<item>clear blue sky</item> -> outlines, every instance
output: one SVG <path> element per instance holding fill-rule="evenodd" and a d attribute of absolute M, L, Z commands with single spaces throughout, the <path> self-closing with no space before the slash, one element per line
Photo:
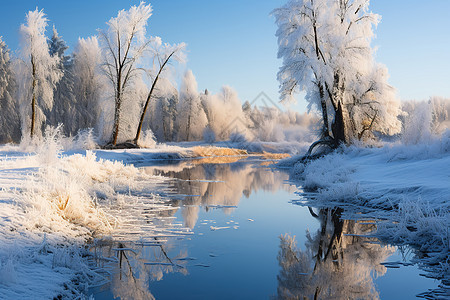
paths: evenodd
<path fill-rule="evenodd" d="M 277 47 L 276 43 L 274 19 L 269 16 L 271 10 L 283 4 L 285 0 L 229 0 L 225 1 L 199 0 L 151 0 L 154 11 L 149 23 L 148 34 L 160 36 L 164 41 L 172 43 L 184 41 L 188 44 L 188 67 L 194 71 L 201 89 L 207 88 L 215 93 L 224 84 L 234 87 L 242 99 L 250 101 L 263 90 L 273 99 L 278 100 L 278 84 L 276 74 L 281 62 L 276 57 Z M 433 95 L 450 97 L 450 0 L 371 0 L 371 10 L 382 15 L 382 21 L 376 30 L 377 38 L 373 44 L 379 47 L 376 60 L 387 65 L 391 76 L 390 83 L 396 88 L 400 99 L 425 99 Z M 2 1 L 2 9 L 0 13 L 0 33 L 11 49 L 18 49 L 18 28 L 24 21 L 26 12 L 36 7 L 43 8 L 50 20 L 49 33 L 53 23 L 72 50 L 79 37 L 87 37 L 96 34 L 96 28 L 105 28 L 105 22 L 117 14 L 118 10 L 128 8 L 140 1 L 108 0 L 84 0 L 72 1 L 28 0 L 14 1 Z M 296 107 L 301 110 L 304 106 L 300 104 Z"/>

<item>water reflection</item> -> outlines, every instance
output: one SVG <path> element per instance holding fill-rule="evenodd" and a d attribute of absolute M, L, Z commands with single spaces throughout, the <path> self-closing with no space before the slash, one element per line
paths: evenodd
<path fill-rule="evenodd" d="M 171 253 L 172 244 L 167 243 L 167 238 L 154 238 L 152 242 L 138 243 L 140 242 L 125 242 L 105 241 L 97 242 L 92 248 L 95 253 L 96 266 L 106 270 L 110 270 L 110 276 L 108 283 L 102 286 L 99 290 L 109 290 L 114 299 L 155 299 L 150 290 L 149 285 L 151 281 L 158 281 L 163 279 L 164 274 L 173 273 L 188 274 L 186 264 L 189 259 L 185 252 L 179 252 L 178 256 Z"/>
<path fill-rule="evenodd" d="M 225 158 L 210 158 L 188 162 L 183 162 L 178 165 L 167 166 L 163 167 L 148 167 L 144 168 L 147 173 L 177 179 L 172 182 L 172 188 L 174 192 L 173 197 L 183 200 L 177 203 L 181 206 L 184 225 L 191 229 L 195 227 L 201 207 L 206 210 L 220 208 L 226 213 L 230 213 L 238 206 L 242 196 L 248 197 L 254 192 L 260 190 L 267 192 L 275 192 L 281 190 L 288 190 L 294 188 L 283 183 L 289 178 L 287 174 L 275 170 L 272 172 L 265 167 L 250 161 L 242 161 L 237 158 L 231 157 L 222 162 L 221 160 Z M 232 163 L 228 162 L 230 158 L 234 161 Z M 264 165 L 268 163 L 265 160 Z"/>
<path fill-rule="evenodd" d="M 92 291 L 99 299 L 108 299 L 112 297 L 122 299 L 156 299 L 151 291 L 151 282 L 163 280 L 165 274 L 174 273 L 187 275 L 191 266 L 207 266 L 189 255 L 184 240 L 188 244 L 190 235 L 194 233 L 184 227 L 194 228 L 198 220 L 201 210 L 207 211 L 218 208 L 225 213 L 230 213 L 238 206 L 241 199 L 250 197 L 256 191 L 275 192 L 291 189 L 293 193 L 294 187 L 284 184 L 288 178 L 288 174 L 270 170 L 259 162 L 238 160 L 234 161 L 200 160 L 162 166 L 155 166 L 142 168 L 146 173 L 173 179 L 166 183 L 160 196 L 143 197 L 139 194 L 138 206 L 134 195 L 124 195 L 118 203 L 110 203 L 106 209 L 110 214 L 126 216 L 127 223 L 122 223 L 120 228 L 116 229 L 111 240 L 98 241 L 92 247 L 96 259 L 95 264 L 99 269 L 110 269 L 110 282 Z M 177 221 L 176 213 L 180 210 L 184 225 Z M 269 165 L 265 160 L 264 165 Z M 102 292 L 108 295 L 102 296 Z"/>
<path fill-rule="evenodd" d="M 362 237 L 375 230 L 375 223 L 370 221 L 361 222 L 341 219 L 342 209 L 320 209 L 317 214 L 310 208 L 311 214 L 320 221 L 320 229 L 313 235 L 307 234 L 307 240 L 304 251 L 298 248 L 294 238 L 288 235 L 281 237 L 278 259 L 281 270 L 278 277 L 277 299 L 379 299 L 374 283 L 374 277 L 384 275 L 387 269 L 381 264 L 396 251 L 394 247 L 382 246 L 373 238 Z"/>
<path fill-rule="evenodd" d="M 293 192 L 295 188 L 285 184 L 286 174 L 261 165 L 261 161 L 241 160 L 231 162 L 209 161 L 183 162 L 167 166 L 146 167 L 145 172 L 172 180 L 163 180 L 164 190 L 154 190 L 161 194 L 144 206 L 142 194 L 137 203 L 125 197 L 120 205 L 110 206 L 117 210 L 114 215 L 124 214 L 134 217 L 116 231 L 112 240 L 100 243 L 96 247 L 97 266 L 103 269 L 110 267 L 110 283 L 94 292 L 96 299 L 152 299 L 156 296 L 169 299 L 189 298 L 214 299 L 230 299 L 239 298 L 259 299 L 274 293 L 278 299 L 378 299 L 379 295 L 374 283 L 376 277 L 386 273 L 385 261 L 396 249 L 380 245 L 375 238 L 364 237 L 375 229 L 375 222 L 367 219 L 363 221 L 342 220 L 343 210 L 327 208 L 317 209 L 291 206 L 288 192 Z M 304 250 L 299 249 L 291 236 L 282 236 L 279 249 L 276 236 L 294 228 L 295 232 L 303 234 L 306 227 L 319 228 L 312 233 L 307 233 Z M 239 230 L 209 230 L 217 219 L 217 226 L 225 226 L 230 219 L 240 222 Z M 233 216 L 225 216 L 219 212 L 229 213 L 233 211 Z M 279 270 L 275 257 L 278 250 L 278 256 Z M 248 217 L 254 217 L 256 221 L 251 223 Z M 253 200 L 246 202 L 242 200 L 249 197 Z M 100 297 L 102 291 L 109 294 Z"/>

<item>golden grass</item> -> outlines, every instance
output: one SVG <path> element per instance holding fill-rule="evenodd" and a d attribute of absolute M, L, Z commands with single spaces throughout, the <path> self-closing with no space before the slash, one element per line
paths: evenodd
<path fill-rule="evenodd" d="M 263 151 L 262 156 L 264 159 L 277 160 L 283 159 L 291 157 L 291 155 L 286 153 L 270 153 Z"/>
<path fill-rule="evenodd" d="M 213 147 L 209 147 L 197 146 L 192 149 L 195 157 L 207 157 L 228 156 L 244 156 L 248 155 L 247 151 L 245 150 L 230 148 Z"/>

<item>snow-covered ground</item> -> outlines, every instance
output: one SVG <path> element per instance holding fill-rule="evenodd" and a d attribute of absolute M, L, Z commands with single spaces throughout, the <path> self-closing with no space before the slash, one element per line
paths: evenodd
<path fill-rule="evenodd" d="M 293 165 L 291 179 L 299 183 L 300 204 L 316 207 L 339 207 L 344 208 L 343 218 L 348 219 L 378 219 L 378 229 L 375 235 L 387 243 L 410 247 L 414 253 L 416 261 L 430 277 L 441 279 L 446 288 L 435 292 L 433 296 L 448 297 L 450 281 L 450 130 L 442 136 L 427 144 L 407 145 L 393 144 L 378 148 L 366 148 L 352 147 L 340 149 L 334 153 L 304 165 L 303 163 L 295 163 L 295 158 L 284 162 L 284 166 Z"/>
<path fill-rule="evenodd" d="M 171 147 L 170 151 L 158 149 L 151 151 L 100 151 L 76 151 L 62 152 L 62 148 L 58 141 L 51 138 L 32 152 L 22 152 L 23 146 L 1 146 L 0 154 L 0 298 L 9 299 L 50 299 L 57 296 L 68 298 L 82 299 L 89 283 L 102 281 L 102 271 L 97 272 L 89 263 L 90 254 L 85 243 L 93 238 L 109 238 L 120 239 L 124 231 L 153 232 L 154 236 L 165 232 L 173 233 L 174 228 L 179 232 L 189 231 L 167 221 L 156 224 L 136 224 L 136 216 L 142 215 L 139 210 L 148 209 L 153 213 L 164 212 L 171 208 L 155 192 L 161 192 L 159 184 L 166 178 L 146 174 L 134 166 L 124 164 L 119 160 L 137 162 L 151 158 L 157 159 L 180 158 L 190 153 L 186 149 Z"/>

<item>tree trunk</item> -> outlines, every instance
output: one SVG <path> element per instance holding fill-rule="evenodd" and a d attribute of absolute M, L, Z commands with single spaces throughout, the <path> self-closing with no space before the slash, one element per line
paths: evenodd
<path fill-rule="evenodd" d="M 115 108 L 114 123 L 112 138 L 112 142 L 111 143 L 115 146 L 117 143 L 118 136 L 119 132 L 120 118 L 121 100 L 120 98 L 116 100 Z"/>
<path fill-rule="evenodd" d="M 322 112 L 323 122 L 323 138 L 325 138 L 329 136 L 329 124 L 327 107 L 326 102 L 324 89 L 322 84 L 320 82 L 319 84 L 319 91 L 321 103 Z"/>
<path fill-rule="evenodd" d="M 332 127 L 333 136 L 336 144 L 338 145 L 341 143 L 349 144 L 349 136 L 347 131 L 348 129 L 346 115 L 342 106 L 341 101 L 339 101 L 337 110 L 335 114 L 335 118 Z"/>
<path fill-rule="evenodd" d="M 36 76 L 36 68 L 33 55 L 31 56 L 32 72 L 32 100 L 31 107 L 32 105 L 31 124 L 30 137 L 33 138 L 34 134 L 35 123 L 36 109 L 36 87 L 37 83 Z"/>
<path fill-rule="evenodd" d="M 115 108 L 114 121 L 112 137 L 112 142 L 111 142 L 114 147 L 117 143 L 118 136 L 119 132 L 120 118 L 120 114 L 122 98 L 122 70 L 122 66 L 120 66 L 117 71 L 118 75 L 117 80 L 117 84 L 115 98 Z"/>

